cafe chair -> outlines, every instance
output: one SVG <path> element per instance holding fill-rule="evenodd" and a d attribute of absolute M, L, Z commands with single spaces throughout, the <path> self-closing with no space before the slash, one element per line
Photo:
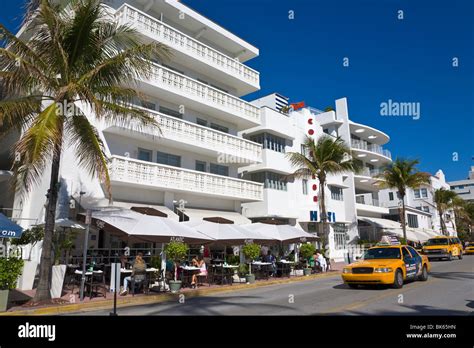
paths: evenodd
<path fill-rule="evenodd" d="M 102 294 L 106 299 L 107 292 L 107 288 L 105 280 L 105 273 L 102 271 L 93 271 L 91 277 L 90 275 L 89 292 L 89 298 L 92 298 L 93 294 L 97 294 L 95 295 Z"/>
<path fill-rule="evenodd" d="M 142 273 L 138 274 L 135 274 L 135 275 L 131 277 L 131 288 L 132 296 L 134 296 L 137 289 L 138 287 L 138 290 L 142 290 L 145 294 L 148 294 L 149 287 L 149 283 L 145 273 L 141 274 Z"/>

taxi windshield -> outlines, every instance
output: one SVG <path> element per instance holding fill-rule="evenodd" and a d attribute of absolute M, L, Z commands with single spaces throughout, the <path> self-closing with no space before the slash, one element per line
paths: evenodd
<path fill-rule="evenodd" d="M 437 239 L 429 239 L 426 243 L 425 245 L 427 246 L 438 245 L 447 245 L 448 243 L 448 239 L 446 238 L 441 238 Z"/>
<path fill-rule="evenodd" d="M 401 255 L 400 254 L 400 249 L 398 248 L 373 248 L 375 249 L 370 249 L 364 254 L 363 258 L 364 260 L 377 259 L 400 259 Z"/>

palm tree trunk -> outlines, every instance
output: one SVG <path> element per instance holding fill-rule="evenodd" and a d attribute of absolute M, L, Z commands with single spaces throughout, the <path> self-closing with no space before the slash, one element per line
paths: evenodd
<path fill-rule="evenodd" d="M 58 197 L 59 174 L 61 151 L 61 144 L 56 146 L 56 148 L 53 157 L 51 168 L 50 187 L 48 191 L 48 202 L 46 210 L 44 234 L 40 264 L 39 281 L 34 300 L 36 302 L 50 299 L 50 285 L 52 265 L 51 255 L 52 251 L 52 241 L 54 230 L 56 214 L 56 208 Z"/>
<path fill-rule="evenodd" d="M 405 243 L 407 242 L 406 225 L 406 209 L 404 200 L 404 196 L 402 196 L 402 221 L 403 237 L 405 241 Z"/>
<path fill-rule="evenodd" d="M 438 210 L 438 212 L 440 220 L 441 230 L 442 234 L 444 235 L 448 234 L 446 232 L 446 227 L 443 216 L 443 211 L 441 207 L 439 205 Z"/>
<path fill-rule="evenodd" d="M 319 198 L 321 217 L 320 216 L 321 222 L 321 240 L 322 244 L 326 243 L 326 227 L 327 215 L 325 201 L 325 182 L 324 178 L 319 180 L 320 190 L 320 196 Z M 322 245 L 322 246 L 324 250 L 324 245 Z"/>

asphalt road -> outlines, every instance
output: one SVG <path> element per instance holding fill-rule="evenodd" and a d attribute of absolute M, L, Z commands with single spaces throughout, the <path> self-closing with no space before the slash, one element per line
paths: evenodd
<path fill-rule="evenodd" d="M 474 315 L 474 256 L 465 256 L 463 260 L 443 261 L 432 261 L 432 270 L 427 282 L 418 281 L 406 283 L 402 289 L 380 288 L 370 288 L 351 289 L 342 283 L 340 275 L 320 279 L 232 292 L 209 296 L 186 299 L 184 303 L 161 303 L 154 305 L 127 307 L 118 309 L 119 315 L 307 315 L 315 314 L 320 315 L 342 314 L 353 315 Z M 82 313 L 89 315 L 109 315 L 110 310 Z"/>

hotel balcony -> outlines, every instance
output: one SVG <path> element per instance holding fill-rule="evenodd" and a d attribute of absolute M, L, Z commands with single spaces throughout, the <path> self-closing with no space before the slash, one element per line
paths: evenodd
<path fill-rule="evenodd" d="M 377 144 L 371 144 L 366 141 L 362 140 L 351 139 L 351 147 L 355 154 L 356 158 L 357 158 L 375 165 L 378 165 L 388 163 L 392 161 L 392 157 L 390 151 L 386 150 L 381 146 Z"/>
<path fill-rule="evenodd" d="M 219 197 L 227 199 L 246 201 L 261 201 L 263 198 L 263 184 L 244 180 L 176 167 L 119 156 L 112 155 L 109 169 L 111 184 L 113 185 L 151 189 L 192 193 L 203 196 L 214 197 Z"/>
<path fill-rule="evenodd" d="M 167 68 L 154 63 L 152 71 L 152 77 L 148 80 L 140 80 L 145 93 L 149 95 L 156 95 L 168 101 L 177 105 L 183 105 L 199 112 L 234 124 L 240 129 L 244 129 L 256 126 L 260 124 L 260 112 L 258 108 L 251 104 L 239 98 Z"/>
<path fill-rule="evenodd" d="M 258 164 L 253 164 L 239 169 L 239 172 L 243 173 L 245 172 L 268 171 L 285 175 L 288 175 L 294 173 L 296 169 L 292 167 L 290 162 L 287 157 L 285 153 L 279 152 L 269 149 L 262 149 L 262 163 Z"/>
<path fill-rule="evenodd" d="M 367 191 L 377 191 L 380 189 L 378 184 L 382 179 L 376 177 L 384 172 L 381 168 L 371 169 L 367 168 L 363 168 L 362 171 L 354 175 L 354 180 L 356 188 Z"/>
<path fill-rule="evenodd" d="M 388 214 L 389 214 L 389 209 L 385 207 L 382 207 L 378 199 L 374 198 L 369 194 L 359 194 L 361 195 L 356 195 L 356 208 L 358 213 L 362 213 L 362 215 L 367 213 Z"/>
<path fill-rule="evenodd" d="M 172 58 L 174 62 L 179 63 L 185 66 L 190 66 L 194 69 L 223 83 L 236 89 L 239 96 L 247 94 L 256 91 L 260 89 L 259 76 L 258 72 L 221 52 L 153 17 L 125 3 L 117 10 L 115 15 L 119 24 L 129 25 L 147 38 L 164 44 L 171 48 L 173 54 Z"/>
<path fill-rule="evenodd" d="M 145 141 L 151 136 L 154 136 L 153 141 L 166 145 L 168 144 L 175 148 L 191 151 L 195 151 L 199 147 L 199 153 L 208 155 L 216 158 L 222 154 L 230 156 L 234 159 L 236 164 L 248 165 L 250 163 L 258 163 L 262 162 L 262 145 L 249 140 L 203 126 L 158 112 L 145 109 L 153 116 L 161 129 L 142 129 L 140 132 L 136 131 L 138 137 L 143 137 Z M 128 136 L 130 135 L 130 129 L 123 126 L 113 126 L 106 129 L 107 132 Z"/>

